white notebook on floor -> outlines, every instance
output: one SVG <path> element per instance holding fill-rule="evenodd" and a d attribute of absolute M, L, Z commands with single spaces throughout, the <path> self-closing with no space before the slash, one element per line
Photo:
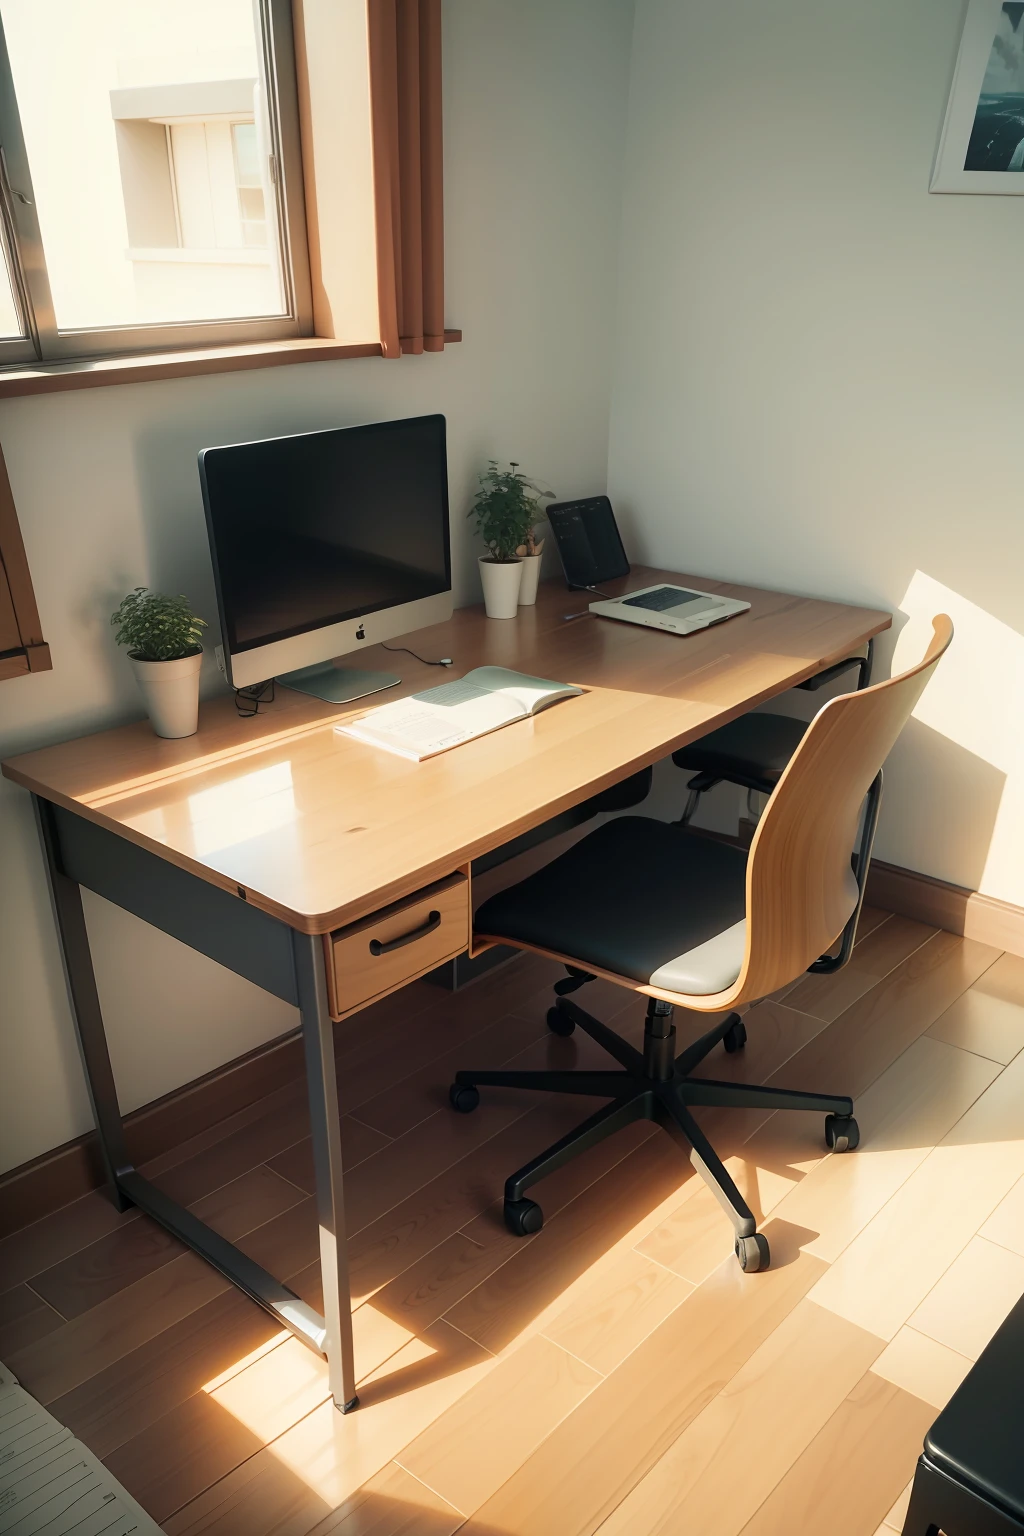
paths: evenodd
<path fill-rule="evenodd" d="M 0 1532 L 11 1532 L 21 1536 L 162 1536 L 159 1526 L 116 1481 L 98 1459 L 29 1394 L 22 1389 L 9 1369 L 0 1363 Z"/>
<path fill-rule="evenodd" d="M 557 702 L 583 693 L 582 688 L 525 675 L 500 667 L 486 666 L 473 669 L 464 677 L 378 707 L 334 729 L 343 734 L 419 762 L 519 720 L 526 719 Z"/>

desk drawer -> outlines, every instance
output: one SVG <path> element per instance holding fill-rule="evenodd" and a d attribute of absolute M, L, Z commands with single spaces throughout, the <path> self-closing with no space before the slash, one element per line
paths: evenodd
<path fill-rule="evenodd" d="M 467 949 L 469 941 L 469 882 L 464 874 L 455 874 L 346 928 L 327 936 L 328 986 L 332 1014 L 337 1019 L 398 988 Z"/>

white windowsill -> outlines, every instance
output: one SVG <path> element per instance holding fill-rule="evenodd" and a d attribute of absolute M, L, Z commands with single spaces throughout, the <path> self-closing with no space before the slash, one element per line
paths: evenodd
<path fill-rule="evenodd" d="M 271 252 L 265 247 L 209 248 L 166 247 L 128 248 L 126 255 L 131 262 L 182 263 L 192 265 L 271 266 Z"/>
<path fill-rule="evenodd" d="M 296 339 L 135 354 L 58 363 L 23 364 L 0 369 L 0 399 L 163 379 L 195 376 L 316 361 L 382 357 L 382 349 L 379 341 L 343 342 L 331 338 L 309 337 Z M 462 342 L 462 330 L 445 329 L 444 345 Z"/>

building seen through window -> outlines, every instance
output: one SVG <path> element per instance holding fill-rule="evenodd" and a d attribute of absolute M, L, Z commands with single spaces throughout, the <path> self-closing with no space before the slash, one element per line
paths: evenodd
<path fill-rule="evenodd" d="M 250 0 L 0 0 L 0 14 L 48 288 L 51 328 L 60 333 L 286 317 L 294 312 L 287 237 L 282 212 L 279 100 L 266 69 L 260 7 Z M 0 274 L 0 335 L 17 335 L 22 326 L 10 281 Z"/>

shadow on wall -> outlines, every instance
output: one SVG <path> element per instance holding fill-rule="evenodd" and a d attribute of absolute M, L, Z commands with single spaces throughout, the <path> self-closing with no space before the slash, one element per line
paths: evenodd
<path fill-rule="evenodd" d="M 923 870 L 976 890 L 982 883 L 1007 778 L 1006 773 L 919 719 L 910 718 L 886 766 L 878 854 L 889 862 Z M 941 863 L 950 873 L 936 868 L 935 852 L 941 849 Z"/>
<path fill-rule="evenodd" d="M 139 505 L 143 520 L 150 584 L 157 589 L 186 595 L 197 613 L 207 621 L 203 678 L 205 693 L 214 679 L 221 684 L 212 652 L 221 641 L 214 581 L 197 462 L 199 448 L 226 435 L 212 427 L 205 436 L 192 426 L 167 426 L 140 432 L 134 448 Z M 271 435 L 257 431 L 254 436 Z"/>
<path fill-rule="evenodd" d="M 899 605 L 906 618 L 893 650 L 892 669 L 896 672 L 920 655 L 934 612 L 948 612 L 955 626 L 954 642 L 915 707 L 914 719 L 889 758 L 889 799 L 899 810 L 884 821 L 880 856 L 1020 906 L 1024 903 L 1018 847 L 1024 828 L 1024 746 L 1019 723 L 1019 703 L 1024 687 L 1024 637 L 1018 630 L 923 570 L 916 570 Z"/>

